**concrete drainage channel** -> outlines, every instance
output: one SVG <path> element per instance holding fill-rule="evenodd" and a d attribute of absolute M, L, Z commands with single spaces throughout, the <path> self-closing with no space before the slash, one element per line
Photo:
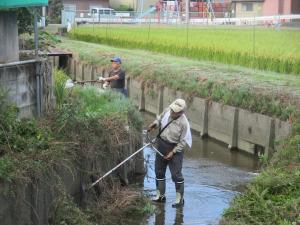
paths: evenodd
<path fill-rule="evenodd" d="M 226 151 L 227 146 L 210 138 L 202 139 L 193 134 L 193 145 L 191 150 L 185 152 L 183 167 L 183 171 L 185 182 L 185 204 L 183 208 L 175 209 L 171 206 L 175 198 L 175 188 L 171 178 L 171 174 L 167 170 L 167 188 L 166 197 L 167 199 L 165 204 L 156 204 L 159 210 L 148 218 L 145 223 L 137 222 L 136 224 L 141 225 L 145 224 L 152 225 L 180 225 L 184 224 L 205 225 L 218 225 L 223 212 L 228 207 L 234 196 L 242 192 L 247 183 L 254 177 L 259 166 L 259 162 L 255 156 L 249 154 L 245 154 L 241 151 Z M 144 152 L 147 168 L 147 174 L 144 180 L 143 190 L 151 196 L 155 195 L 155 179 L 154 166 L 155 154 L 152 149 L 146 148 Z M 144 119 L 148 124 L 156 117 L 144 112 Z"/>
<path fill-rule="evenodd" d="M 238 149 L 251 154 L 259 154 L 264 153 L 271 156 L 276 149 L 275 142 L 288 136 L 291 131 L 291 123 L 260 114 L 251 112 L 243 109 L 222 104 L 197 97 L 189 98 L 185 93 L 168 88 L 153 84 L 151 88 L 147 88 L 143 82 L 136 79 L 132 79 L 127 72 L 126 86 L 128 90 L 130 99 L 141 109 L 154 114 L 158 114 L 176 98 L 180 97 L 187 100 L 187 114 L 191 124 L 192 129 L 197 132 L 202 136 L 208 136 L 227 144 L 229 149 Z M 100 74 L 104 77 L 107 73 L 107 68 L 85 64 L 74 58 L 69 58 L 67 65 L 65 65 L 74 80 L 87 80 L 96 79 Z M 52 61 L 54 65 L 59 66 L 59 57 L 53 57 Z"/>

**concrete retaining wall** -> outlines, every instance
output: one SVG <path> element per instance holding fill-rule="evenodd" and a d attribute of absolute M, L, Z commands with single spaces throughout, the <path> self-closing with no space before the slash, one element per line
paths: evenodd
<path fill-rule="evenodd" d="M 37 178 L 32 177 L 32 181 L 28 184 L 19 184 L 13 185 L 13 194 L 6 183 L 0 183 L 0 225 L 45 225 L 49 223 L 49 218 L 54 201 L 60 196 L 59 190 L 65 189 L 66 193 L 73 197 L 77 205 L 84 207 L 89 198 L 94 198 L 93 191 L 84 193 L 80 192 L 82 183 L 86 187 L 99 178 L 99 174 L 103 174 L 112 168 L 125 158 L 121 158 L 115 155 L 109 158 L 102 156 L 96 152 L 88 157 L 77 155 L 77 160 L 67 165 L 65 159 L 56 164 L 54 171 L 47 171 L 47 173 Z M 126 183 L 131 178 L 133 174 L 144 174 L 144 161 L 142 152 L 136 156 L 118 169 L 107 179 L 120 180 Z M 121 147 L 120 152 L 127 156 L 136 151 L 142 144 L 133 137 L 128 140 L 128 144 Z M 105 186 L 101 183 L 94 188 L 96 192 Z M 56 185 L 58 180 L 62 182 L 58 190 Z M 93 176 L 87 171 L 97 171 Z"/>
<path fill-rule="evenodd" d="M 50 209 L 57 195 L 57 190 L 53 190 L 53 186 L 56 182 L 55 178 L 59 178 L 62 182 L 68 194 L 74 197 L 77 204 L 84 204 L 79 195 L 81 184 L 91 184 L 92 182 L 90 175 L 83 174 L 83 171 L 108 171 L 119 162 L 123 160 L 115 156 L 110 160 L 106 160 L 95 158 L 100 154 L 95 154 L 94 160 L 78 160 L 71 166 L 65 166 L 63 161 L 57 165 L 56 173 L 50 174 L 50 170 L 45 175 L 37 179 L 34 185 L 30 184 L 18 185 L 14 186 L 14 195 L 9 195 L 8 186 L 4 183 L 0 183 L 0 224 L 11 225 L 41 225 L 48 224 Z M 42 103 L 45 103 L 43 108 L 46 108 L 47 99 L 51 101 L 53 96 L 52 89 L 52 77 L 51 68 L 46 77 L 45 73 L 47 72 L 40 61 L 31 60 L 22 62 L 6 64 L 0 64 L 0 87 L 5 88 L 8 92 L 9 97 L 20 109 L 20 117 L 31 117 L 36 114 L 37 108 L 37 73 L 42 77 Z M 99 74 L 103 72 L 103 68 L 84 64 L 70 58 L 68 68 L 73 79 L 81 80 L 94 79 Z M 114 172 L 126 184 L 133 174 L 144 174 L 144 160 L 142 151 L 131 160 Z M 133 137 L 130 137 L 127 144 L 121 147 L 121 151 L 126 156 L 131 154 L 138 149 L 141 145 L 140 141 Z M 55 67 L 59 67 L 59 57 L 50 57 L 51 64 Z M 98 179 L 99 172 L 93 177 Z"/>
<path fill-rule="evenodd" d="M 0 63 L 6 63 L 19 61 L 19 47 L 18 34 L 17 17 L 16 12 L 0 10 L 0 15 Z"/>
<path fill-rule="evenodd" d="M 197 132 L 202 136 L 209 136 L 228 144 L 228 149 L 236 148 L 252 154 L 263 152 L 270 154 L 275 150 L 274 142 L 282 139 L 288 136 L 291 130 L 291 123 L 282 121 L 261 114 L 253 113 L 249 111 L 238 108 L 225 105 L 196 97 L 190 98 L 180 91 L 173 90 L 167 87 L 162 87 L 156 84 L 144 82 L 138 79 L 130 78 L 127 73 L 126 85 L 131 100 L 142 110 L 155 114 L 159 114 L 175 99 L 180 97 L 187 101 L 187 115 L 190 121 L 192 129 Z M 88 80 L 91 76 L 91 70 L 85 70 L 82 73 L 82 65 L 72 58 L 70 60 L 70 73 L 73 78 L 76 74 L 76 80 Z M 105 71 L 106 68 L 97 68 L 97 71 Z M 103 72 L 103 76 L 108 73 Z"/>
<path fill-rule="evenodd" d="M 48 64 L 44 61 L 29 60 L 27 61 L 22 61 L 14 63 L 0 64 L 0 86 L 3 90 L 8 92 L 8 97 L 20 110 L 19 116 L 22 118 L 24 117 L 28 118 L 38 114 L 37 109 L 38 109 L 37 102 L 37 79 L 41 79 L 40 91 L 41 95 L 40 102 L 40 110 L 41 112 L 45 109 L 49 108 L 49 105 L 51 105 L 53 100 L 52 85 L 52 73 L 51 68 L 47 68 Z"/>

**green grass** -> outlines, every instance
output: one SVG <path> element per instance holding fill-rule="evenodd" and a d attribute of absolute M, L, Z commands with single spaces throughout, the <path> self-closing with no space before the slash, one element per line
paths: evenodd
<path fill-rule="evenodd" d="M 258 28 L 255 30 L 247 28 L 198 28 L 192 27 L 188 29 L 181 27 L 160 27 L 134 26 L 116 26 L 97 26 L 93 29 L 92 27 L 82 27 L 74 29 L 70 34 L 70 37 L 75 39 L 118 47 L 134 49 L 141 49 L 200 60 L 205 60 L 221 62 L 223 63 L 240 65 L 251 68 L 255 68 L 283 73 L 296 74 L 300 75 L 300 38 L 300 30 L 277 30 Z"/>
<path fill-rule="evenodd" d="M 54 70 L 56 97 L 61 99 L 59 106 L 52 110 L 42 118 L 36 119 L 18 119 L 18 110 L 7 98 L 7 94 L 0 90 L 0 184 L 4 186 L 0 191 L 0 197 L 10 202 L 15 201 L 22 201 L 22 188 L 29 185 L 37 190 L 48 190 L 52 197 L 49 207 L 49 224 L 56 225 L 66 224 L 70 225 L 115 224 L 132 224 L 124 222 L 108 223 L 109 219 L 127 220 L 127 207 L 123 207 L 124 198 L 117 197 L 120 192 L 120 184 L 114 179 L 108 176 L 101 184 L 101 196 L 96 195 L 93 189 L 89 190 L 88 196 L 89 200 L 85 208 L 79 208 L 78 203 L 73 202 L 74 198 L 68 195 L 67 187 L 68 183 L 64 183 L 62 175 L 73 177 L 73 186 L 79 185 L 77 181 L 84 184 L 89 185 L 91 181 L 90 176 L 98 177 L 115 165 L 118 159 L 126 157 L 134 151 L 134 146 L 140 146 L 141 137 L 142 119 L 141 115 L 128 99 L 119 94 L 112 92 L 103 93 L 91 87 L 78 87 L 62 91 L 67 75 L 62 71 Z M 147 201 L 136 192 L 132 201 L 131 210 L 138 212 L 141 218 L 146 214 L 151 212 Z M 116 206 L 110 207 L 117 201 L 121 202 L 119 212 L 124 213 L 124 217 L 120 218 L 120 214 L 111 215 Z M 100 202 L 102 207 L 95 209 L 95 205 Z M 112 209 L 104 211 L 104 207 Z M 130 141 L 130 149 L 127 147 Z M 128 197 L 125 191 L 124 196 Z M 147 203 L 148 207 L 143 208 Z M 111 199 L 116 201 L 111 203 Z"/>
<path fill-rule="evenodd" d="M 123 133 L 127 133 L 125 126 L 129 126 L 134 138 L 139 137 L 139 133 L 142 125 L 142 120 L 141 116 L 130 101 L 121 95 L 113 92 L 100 93 L 94 88 L 82 88 L 80 87 L 69 89 L 67 93 L 62 94 L 61 89 L 67 77 L 62 71 L 54 70 L 55 84 L 55 88 L 60 90 L 55 92 L 57 99 L 62 99 L 59 106 L 44 117 L 40 119 L 18 119 L 18 111 L 16 107 L 7 100 L 6 94 L 0 91 L 0 178 L 0 182 L 7 182 L 28 181 L 31 176 L 38 176 L 47 171 L 51 171 L 52 166 L 57 163 L 62 159 L 68 159 L 79 153 L 81 149 L 77 149 L 73 144 L 67 145 L 63 143 L 81 143 L 86 146 L 81 148 L 86 150 L 90 147 L 92 153 L 97 150 L 97 152 L 103 152 L 108 151 L 107 156 L 111 155 L 110 148 L 116 144 L 115 139 L 118 138 L 122 141 L 122 139 L 128 137 Z"/>
<path fill-rule="evenodd" d="M 66 39 L 56 46 L 73 52 L 75 57 L 79 58 L 81 61 L 92 64 L 95 66 L 102 66 L 106 67 L 110 62 L 110 58 L 117 54 L 123 58 L 123 67 L 126 69 L 127 75 L 141 79 L 150 84 L 154 82 L 177 90 L 181 90 L 191 95 L 210 99 L 230 105 L 248 109 L 252 111 L 279 117 L 284 120 L 288 119 L 292 119 L 297 116 L 297 106 L 300 106 L 300 81 L 299 76 L 289 75 L 281 76 L 280 74 L 262 71 L 255 71 L 235 66 L 205 62 L 201 62 L 184 58 L 151 53 L 139 50 L 131 50 L 115 48 L 101 45 Z"/>
<path fill-rule="evenodd" d="M 56 99 L 56 103 L 57 107 L 61 107 L 65 100 L 66 100 L 66 96 L 68 91 L 69 90 L 65 88 L 65 84 L 68 79 L 71 79 L 61 70 L 54 69 L 54 71 L 53 75 L 55 84 L 54 89 L 54 91 Z"/>
<path fill-rule="evenodd" d="M 290 138 L 286 139 L 280 144 L 280 148 L 271 159 L 268 160 L 268 164 L 265 170 L 255 179 L 252 182 L 245 193 L 236 197 L 229 208 L 225 210 L 221 225 L 246 225 L 251 224 L 260 225 L 292 225 L 300 223 L 300 140 L 300 125 L 299 121 L 294 126 L 294 131 Z"/>

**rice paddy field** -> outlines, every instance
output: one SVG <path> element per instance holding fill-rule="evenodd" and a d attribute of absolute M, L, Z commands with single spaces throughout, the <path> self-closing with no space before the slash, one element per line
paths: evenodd
<path fill-rule="evenodd" d="M 190 27 L 160 27 L 152 25 L 147 26 L 111 25 L 110 24 L 99 26 L 84 26 L 73 29 L 70 35 L 71 38 L 84 41 L 131 49 L 141 49 L 199 60 L 205 60 L 237 65 L 288 74 L 293 74 L 300 75 L 300 29 L 286 29 L 276 30 L 269 28 L 248 28 L 216 27 L 211 28 L 201 27 L 202 28 Z"/>

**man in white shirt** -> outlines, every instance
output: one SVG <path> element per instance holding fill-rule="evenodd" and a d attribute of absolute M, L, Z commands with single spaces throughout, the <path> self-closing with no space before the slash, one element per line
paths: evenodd
<path fill-rule="evenodd" d="M 169 167 L 176 190 L 176 199 L 172 207 L 179 207 L 184 205 L 184 200 L 183 196 L 184 192 L 184 179 L 182 173 L 183 151 L 187 144 L 190 148 L 192 144 L 192 139 L 191 135 L 190 126 L 188 121 L 184 113 L 186 105 L 185 101 L 182 99 L 176 99 L 154 122 L 149 125 L 148 132 L 155 128 L 159 127 L 160 131 L 157 139 L 158 141 L 158 150 L 164 155 L 163 159 L 159 154 L 156 154 L 155 164 L 156 184 L 157 190 L 157 194 L 155 199 L 152 200 L 155 202 L 166 202 L 165 191 L 166 183 L 165 179 L 165 175 L 167 166 Z"/>

